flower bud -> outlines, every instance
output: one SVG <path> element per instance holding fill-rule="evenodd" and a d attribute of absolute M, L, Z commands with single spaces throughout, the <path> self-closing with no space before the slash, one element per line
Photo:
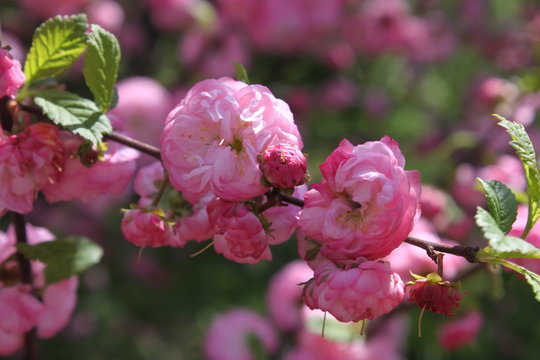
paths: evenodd
<path fill-rule="evenodd" d="M 305 182 L 307 174 L 307 159 L 297 146 L 292 144 L 286 144 L 282 143 L 268 146 L 262 154 L 260 159 L 261 167 L 264 176 L 269 183 L 278 188 L 292 188 Z"/>

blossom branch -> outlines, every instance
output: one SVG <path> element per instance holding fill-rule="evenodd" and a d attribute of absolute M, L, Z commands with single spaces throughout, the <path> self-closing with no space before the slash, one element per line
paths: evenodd
<path fill-rule="evenodd" d="M 17 243 L 23 244 L 27 244 L 28 242 L 26 230 L 26 221 L 24 215 L 12 211 L 11 221 L 15 229 L 16 239 Z M 33 291 L 33 279 L 31 265 L 30 261 L 19 251 L 17 253 L 17 261 L 19 265 L 22 283 L 29 285 Z M 34 328 L 25 334 L 25 348 L 26 352 L 24 358 L 26 360 L 32 360 L 36 359 L 36 352 L 37 336 L 36 329 Z"/>

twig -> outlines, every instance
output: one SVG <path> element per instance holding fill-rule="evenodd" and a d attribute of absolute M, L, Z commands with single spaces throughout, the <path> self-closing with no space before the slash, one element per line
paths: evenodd
<path fill-rule="evenodd" d="M 112 134 L 108 134 L 104 136 L 104 138 L 131 147 L 149 155 L 161 160 L 161 154 L 160 149 L 151 145 L 145 143 L 117 133 L 113 132 Z"/>
<path fill-rule="evenodd" d="M 434 250 L 440 252 L 447 253 L 463 257 L 472 263 L 477 263 L 476 253 L 479 251 L 479 247 L 472 247 L 457 245 L 453 246 L 430 242 L 425 240 L 421 240 L 413 237 L 409 237 L 404 240 L 410 244 L 421 248 L 427 251 L 429 256 L 430 252 Z"/>

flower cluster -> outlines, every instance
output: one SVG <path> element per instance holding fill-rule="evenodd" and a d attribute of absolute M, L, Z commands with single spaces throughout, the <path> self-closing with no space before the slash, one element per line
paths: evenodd
<path fill-rule="evenodd" d="M 267 88 L 259 85 L 250 85 L 228 78 L 221 78 L 216 80 L 205 80 L 195 85 L 167 118 L 161 140 L 164 170 L 158 162 L 142 169 L 137 176 L 134 189 L 141 197 L 137 208 L 127 212 L 122 223 L 123 232 L 126 239 L 140 246 L 181 246 L 191 240 L 202 241 L 212 237 L 215 250 L 229 259 L 243 263 L 254 264 L 264 259 L 271 260 L 269 245 L 286 241 L 295 230 L 298 207 L 282 203 L 270 193 L 271 187 L 291 189 L 299 197 L 306 191 L 300 187 L 306 176 L 306 159 L 300 151 L 302 143 L 291 113 L 285 102 L 275 98 Z M 167 185 L 165 171 L 174 189 L 163 194 L 160 189 Z M 160 208 L 160 201 L 166 204 L 166 209 Z M 277 155 L 279 166 L 275 164 Z"/>
<path fill-rule="evenodd" d="M 420 188 L 418 172 L 404 170 L 405 161 L 396 142 L 385 136 L 381 141 L 371 142 L 356 146 L 344 139 L 320 167 L 324 181 L 306 193 L 304 207 L 300 214 L 299 227 L 302 233 L 298 236 L 300 254 L 315 271 L 314 277 L 305 287 L 304 296 L 307 306 L 327 311 L 342 321 L 356 321 L 374 318 L 388 312 L 400 303 L 403 297 L 403 283 L 397 274 L 392 273 L 387 262 L 378 260 L 396 249 L 409 236 L 418 215 Z"/>

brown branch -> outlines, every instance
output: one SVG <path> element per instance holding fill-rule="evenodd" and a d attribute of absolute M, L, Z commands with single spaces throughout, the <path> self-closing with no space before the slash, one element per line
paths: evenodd
<path fill-rule="evenodd" d="M 153 146 L 118 133 L 113 132 L 112 134 L 108 134 L 103 137 L 107 140 L 110 140 L 130 147 L 138 150 L 149 155 L 161 160 L 161 153 L 159 148 Z"/>
<path fill-rule="evenodd" d="M 26 230 L 26 221 L 24 215 L 12 211 L 11 219 L 12 223 L 15 228 L 16 240 L 18 244 L 27 244 L 28 242 Z M 21 252 L 17 251 L 17 261 L 19 265 L 22 283 L 29 285 L 31 289 L 34 293 L 33 284 L 33 275 L 30 260 L 25 257 Z M 25 360 L 32 360 L 36 359 L 37 351 L 37 335 L 36 328 L 33 328 L 25 334 L 25 354 L 23 358 Z"/>
<path fill-rule="evenodd" d="M 428 255 L 434 251 L 442 252 L 464 257 L 467 260 L 472 263 L 477 263 L 476 253 L 479 251 L 479 247 L 472 247 L 457 245 L 454 246 L 441 244 L 418 239 L 413 237 L 409 237 L 404 241 L 410 244 L 421 248 L 425 250 L 428 254 Z"/>

